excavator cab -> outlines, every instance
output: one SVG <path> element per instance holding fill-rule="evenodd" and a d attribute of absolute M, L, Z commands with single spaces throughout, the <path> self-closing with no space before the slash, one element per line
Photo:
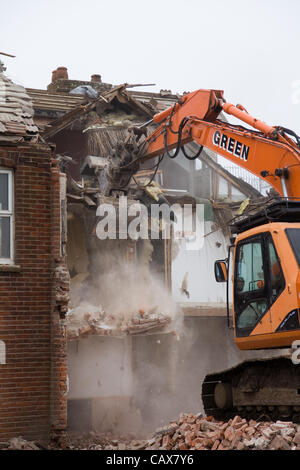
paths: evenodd
<path fill-rule="evenodd" d="M 232 230 L 236 235 L 231 256 L 226 260 L 218 260 L 215 264 L 216 281 L 227 282 L 227 287 L 232 286 L 234 338 L 237 347 L 242 350 L 274 350 L 274 356 L 262 351 L 259 360 L 251 359 L 243 361 L 233 368 L 212 373 L 206 376 L 202 386 L 202 399 L 206 413 L 220 419 L 227 419 L 238 413 L 242 416 L 256 418 L 267 415 L 267 419 L 286 419 L 300 422 L 300 368 L 292 353 L 300 338 L 300 202 L 283 200 L 266 207 L 255 215 L 244 217 L 233 226 Z M 226 266 L 227 274 L 222 276 L 221 272 Z M 230 280 L 228 275 L 229 271 L 233 273 Z"/>
<path fill-rule="evenodd" d="M 251 220 L 245 219 L 235 227 L 237 234 L 234 245 L 233 266 L 233 315 L 235 338 L 235 342 L 240 349 L 260 349 L 284 347 L 291 347 L 294 340 L 300 339 L 300 320 L 299 316 L 300 298 L 300 223 L 293 220 L 297 218 L 296 213 L 300 210 L 299 203 L 291 203 L 294 212 L 292 215 L 286 202 L 275 203 L 266 220 L 260 215 L 252 216 Z M 231 282 L 228 278 L 228 260 L 218 260 L 215 264 L 215 275 L 217 282 Z M 277 208 L 279 203 L 284 210 L 272 218 L 270 214 Z"/>

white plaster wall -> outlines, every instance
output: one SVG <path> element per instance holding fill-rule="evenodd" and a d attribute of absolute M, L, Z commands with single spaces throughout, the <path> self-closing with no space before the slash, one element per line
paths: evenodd
<path fill-rule="evenodd" d="M 177 245 L 174 249 L 174 258 L 172 261 L 172 292 L 174 300 L 178 302 L 203 303 L 222 303 L 226 302 L 226 283 L 216 283 L 214 272 L 214 262 L 218 259 L 227 258 L 227 248 L 230 243 L 228 238 L 225 238 L 221 230 L 211 233 L 213 231 L 212 222 L 204 222 L 204 241 L 201 245 L 200 249 L 191 251 L 187 249 L 189 242 L 184 239 L 174 241 Z M 187 290 L 189 293 L 189 299 L 185 294 L 181 292 L 181 285 L 187 272 Z"/>
<path fill-rule="evenodd" d="M 68 343 L 68 366 L 69 388 L 68 399 L 75 399 L 120 396 L 130 396 L 132 393 L 132 359 L 131 355 L 132 347 L 131 338 L 120 339 L 116 338 L 92 336 L 76 341 L 72 341 Z"/>

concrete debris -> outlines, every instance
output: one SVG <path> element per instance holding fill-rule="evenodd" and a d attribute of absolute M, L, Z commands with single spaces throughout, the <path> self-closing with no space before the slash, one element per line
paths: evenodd
<path fill-rule="evenodd" d="M 93 431 L 88 433 L 70 432 L 67 437 L 67 444 L 65 448 L 67 450 L 73 450 L 77 449 L 84 450 L 109 450 L 114 451 L 137 450 L 144 450 L 148 444 L 148 439 L 136 439 L 135 435 L 130 433 L 126 434 L 113 435 L 112 433 L 104 433 Z M 54 449 L 57 447 L 53 446 L 48 448 Z"/>
<path fill-rule="evenodd" d="M 36 446 L 34 442 L 28 441 L 20 437 L 16 437 L 11 439 L 10 440 L 6 448 L 6 449 L 11 450 L 40 450 L 40 447 Z"/>
<path fill-rule="evenodd" d="M 169 425 L 159 428 L 155 431 L 154 436 L 164 436 L 167 434 L 171 434 L 175 432 L 179 428 L 179 424 L 175 423 L 170 423 Z"/>
<path fill-rule="evenodd" d="M 157 307 L 145 312 L 142 308 L 129 318 L 121 315 L 116 316 L 106 313 L 101 306 L 98 308 L 88 304 L 84 304 L 68 311 L 66 318 L 67 337 L 69 341 L 92 335 L 105 336 L 114 336 L 123 337 L 127 335 L 147 334 L 163 330 L 172 320 L 170 316 L 164 315 L 157 311 Z"/>
<path fill-rule="evenodd" d="M 165 89 L 161 89 L 160 91 L 160 95 L 163 96 L 167 96 L 172 95 L 172 91 L 170 90 Z"/>
<path fill-rule="evenodd" d="M 64 315 L 68 309 L 69 298 L 70 284 L 70 276 L 68 270 L 64 264 L 61 263 L 56 266 L 54 273 L 55 285 L 55 295 L 56 305 Z"/>

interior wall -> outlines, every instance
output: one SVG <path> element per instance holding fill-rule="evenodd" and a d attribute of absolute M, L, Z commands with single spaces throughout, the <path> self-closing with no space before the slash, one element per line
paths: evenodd
<path fill-rule="evenodd" d="M 216 260 L 227 258 L 228 252 L 229 239 L 225 237 L 221 230 L 214 231 L 216 226 L 211 222 L 204 222 L 204 232 L 205 236 L 203 244 L 196 250 L 189 250 L 188 241 L 184 239 L 173 240 L 172 255 L 172 292 L 174 300 L 181 303 L 210 303 L 214 304 L 226 302 L 226 285 L 222 283 L 216 283 L 214 273 L 214 264 Z"/>
<path fill-rule="evenodd" d="M 68 343 L 68 371 L 70 380 L 69 391 L 68 395 L 69 399 L 132 395 L 131 337 L 123 339 L 98 336 L 92 336 L 76 341 L 72 341 Z"/>
<path fill-rule="evenodd" d="M 101 431 L 111 431 L 116 434 L 120 432 L 137 432 L 141 436 L 177 418 L 181 412 L 192 413 L 203 412 L 201 393 L 202 382 L 207 374 L 228 369 L 249 358 L 270 357 L 275 353 L 264 351 L 241 351 L 235 346 L 232 329 L 228 329 L 226 317 L 186 317 L 179 341 L 173 334 L 160 334 L 129 337 L 124 339 L 92 337 L 69 343 L 68 352 L 68 371 L 70 387 L 68 396 L 69 404 L 68 424 L 71 429 L 95 429 Z"/>
<path fill-rule="evenodd" d="M 121 339 L 109 337 L 93 336 L 68 343 L 68 373 L 69 381 L 68 404 L 68 429 L 81 431 L 94 430 L 114 432 L 139 431 L 142 427 L 141 414 L 133 405 L 134 385 L 132 345 L 131 337 Z"/>

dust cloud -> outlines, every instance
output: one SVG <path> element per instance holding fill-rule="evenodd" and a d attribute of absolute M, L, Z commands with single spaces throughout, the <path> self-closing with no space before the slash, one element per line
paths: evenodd
<path fill-rule="evenodd" d="M 70 387 L 68 420 L 79 429 L 84 425 L 104 431 L 139 431 L 148 429 L 154 421 L 160 424 L 161 420 L 160 414 L 170 416 L 170 393 L 174 395 L 175 390 L 177 343 L 183 333 L 183 312 L 174 301 L 161 273 L 151 269 L 153 247 L 150 242 L 144 242 L 137 256 L 132 256 L 133 260 L 128 260 L 128 246 L 109 240 L 101 243 L 101 249 L 94 249 L 89 255 L 88 275 L 79 273 L 72 280 L 70 312 L 67 316 L 67 329 L 69 340 L 85 338 L 81 342 L 69 341 L 68 355 Z M 156 418 L 150 418 L 152 408 L 149 402 L 158 397 L 169 413 L 164 413 L 163 408 L 155 409 Z M 89 421 L 89 412 L 81 409 L 84 400 L 92 400 L 92 425 Z"/>
<path fill-rule="evenodd" d="M 165 332 L 174 331 L 179 336 L 183 317 L 181 310 L 172 298 L 171 293 L 159 275 L 151 270 L 149 264 L 151 260 L 152 250 L 151 243 L 147 242 L 143 246 L 139 258 L 131 262 L 124 255 L 124 248 L 115 244 L 111 251 L 109 243 L 100 251 L 96 251 L 92 254 L 89 274 L 83 281 L 80 275 L 73 282 L 71 290 L 71 308 L 68 317 L 68 323 L 79 327 L 81 322 L 94 323 L 98 321 L 98 332 L 101 336 L 101 325 L 107 327 L 111 326 L 118 332 L 122 331 L 128 334 L 148 333 L 160 329 Z M 84 332 L 88 331 L 87 325 L 85 325 Z M 97 329 L 92 328 L 93 333 Z"/>

